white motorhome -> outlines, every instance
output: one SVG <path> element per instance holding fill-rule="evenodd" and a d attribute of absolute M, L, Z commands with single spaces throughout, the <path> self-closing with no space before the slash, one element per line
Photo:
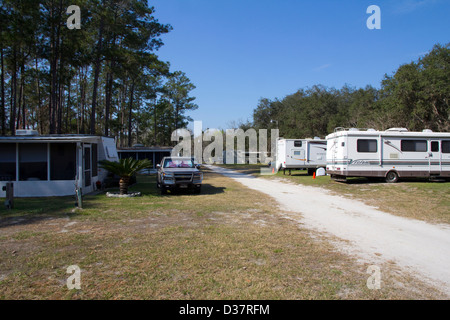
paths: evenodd
<path fill-rule="evenodd" d="M 13 183 L 15 197 L 38 197 L 75 195 L 76 186 L 85 194 L 96 190 L 97 181 L 102 182 L 106 177 L 108 172 L 97 165 L 100 160 L 118 161 L 115 138 L 90 135 L 41 135 L 35 130 L 17 130 L 16 136 L 0 136 L 0 198 L 5 197 L 4 187 L 9 181 Z"/>
<path fill-rule="evenodd" d="M 450 177 L 450 133 L 440 133 L 427 130 L 420 132 L 410 132 L 404 128 L 392 128 L 385 131 L 377 131 L 373 129 L 337 128 L 334 133 L 330 134 L 326 137 L 327 143 L 327 172 L 332 178 L 344 180 L 348 177 L 378 177 L 383 178 L 388 182 L 397 182 L 399 178 L 414 177 Z"/>
<path fill-rule="evenodd" d="M 276 159 L 276 170 L 284 169 L 308 169 L 308 173 L 311 174 L 318 168 L 322 167 L 326 168 L 326 150 L 327 144 L 326 140 L 318 138 L 310 139 L 284 139 L 280 138 L 277 140 Z"/>

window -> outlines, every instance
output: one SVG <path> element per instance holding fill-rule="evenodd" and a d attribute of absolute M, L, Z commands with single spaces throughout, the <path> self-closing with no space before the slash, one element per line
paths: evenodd
<path fill-rule="evenodd" d="M 188 158 L 176 159 L 168 158 L 167 160 L 166 158 L 163 167 L 166 168 L 194 168 L 195 166 L 192 160 L 193 159 Z"/>
<path fill-rule="evenodd" d="M 302 147 L 302 141 L 294 141 L 294 147 Z"/>
<path fill-rule="evenodd" d="M 85 187 L 89 187 L 91 184 L 91 148 L 87 147 L 84 147 L 84 167 L 85 183 Z"/>
<path fill-rule="evenodd" d="M 0 144 L 0 181 L 16 181 L 16 143 L 6 143 L 4 144 Z"/>
<path fill-rule="evenodd" d="M 431 151 L 434 152 L 439 152 L 439 142 L 437 141 L 432 141 L 431 144 Z"/>
<path fill-rule="evenodd" d="M 300 156 L 301 155 L 301 151 L 294 151 L 294 156 Z"/>
<path fill-rule="evenodd" d="M 428 150 L 427 145 L 427 141 L 425 140 L 402 140 L 401 143 L 401 151 L 410 152 L 425 152 Z"/>
<path fill-rule="evenodd" d="M 94 177 L 98 176 L 98 149 L 97 144 L 92 144 L 92 176 Z"/>
<path fill-rule="evenodd" d="M 363 153 L 376 153 L 377 151 L 377 140 L 373 139 L 358 139 L 357 142 L 357 151 Z"/>
<path fill-rule="evenodd" d="M 47 175 L 48 171 L 47 164 L 47 143 L 20 143 L 19 146 L 19 180 L 24 181 L 47 180 Z"/>
<path fill-rule="evenodd" d="M 450 153 L 450 140 L 446 140 L 442 141 L 441 147 L 442 153 Z"/>
<path fill-rule="evenodd" d="M 50 180 L 74 180 L 76 175 L 76 143 L 51 143 L 50 146 Z"/>
<path fill-rule="evenodd" d="M 120 155 L 120 159 L 124 159 L 131 158 L 136 159 L 136 152 L 120 152 L 119 155 Z M 108 155 L 110 158 L 109 152 Z"/>
<path fill-rule="evenodd" d="M 152 160 L 153 158 L 153 154 L 150 152 L 139 152 L 138 155 L 138 160 L 146 160 L 144 159 Z"/>

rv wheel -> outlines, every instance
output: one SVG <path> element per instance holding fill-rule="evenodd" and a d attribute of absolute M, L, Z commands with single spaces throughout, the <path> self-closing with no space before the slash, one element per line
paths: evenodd
<path fill-rule="evenodd" d="M 397 173 L 394 171 L 390 171 L 386 176 L 386 182 L 391 183 L 395 183 L 397 182 L 399 177 Z"/>

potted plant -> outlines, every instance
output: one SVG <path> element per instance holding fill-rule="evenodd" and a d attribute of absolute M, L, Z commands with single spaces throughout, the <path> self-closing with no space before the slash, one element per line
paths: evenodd
<path fill-rule="evenodd" d="M 128 194 L 128 190 L 130 182 L 131 177 L 141 170 L 146 169 L 152 166 L 151 160 L 146 159 L 142 160 L 138 160 L 131 158 L 127 158 L 125 159 L 121 159 L 117 162 L 105 160 L 99 161 L 100 167 L 120 177 L 119 184 L 119 191 L 120 195 L 124 195 Z"/>

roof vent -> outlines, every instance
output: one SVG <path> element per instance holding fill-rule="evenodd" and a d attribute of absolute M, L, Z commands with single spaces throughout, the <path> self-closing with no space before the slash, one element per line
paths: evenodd
<path fill-rule="evenodd" d="M 321 140 L 320 137 L 315 136 L 314 139 L 315 140 Z"/>
<path fill-rule="evenodd" d="M 359 129 L 357 128 L 350 128 L 349 131 L 359 131 Z"/>
<path fill-rule="evenodd" d="M 368 132 L 376 132 L 376 130 L 372 128 L 367 129 Z"/>
<path fill-rule="evenodd" d="M 16 130 L 16 136 L 39 136 L 39 132 L 36 130 L 21 129 L 17 129 L 19 130 Z"/>
<path fill-rule="evenodd" d="M 428 133 L 434 132 L 430 129 L 424 129 L 423 132 Z"/>
<path fill-rule="evenodd" d="M 408 129 L 404 128 L 389 128 L 391 129 L 387 129 L 386 131 L 393 132 L 408 132 Z"/>

